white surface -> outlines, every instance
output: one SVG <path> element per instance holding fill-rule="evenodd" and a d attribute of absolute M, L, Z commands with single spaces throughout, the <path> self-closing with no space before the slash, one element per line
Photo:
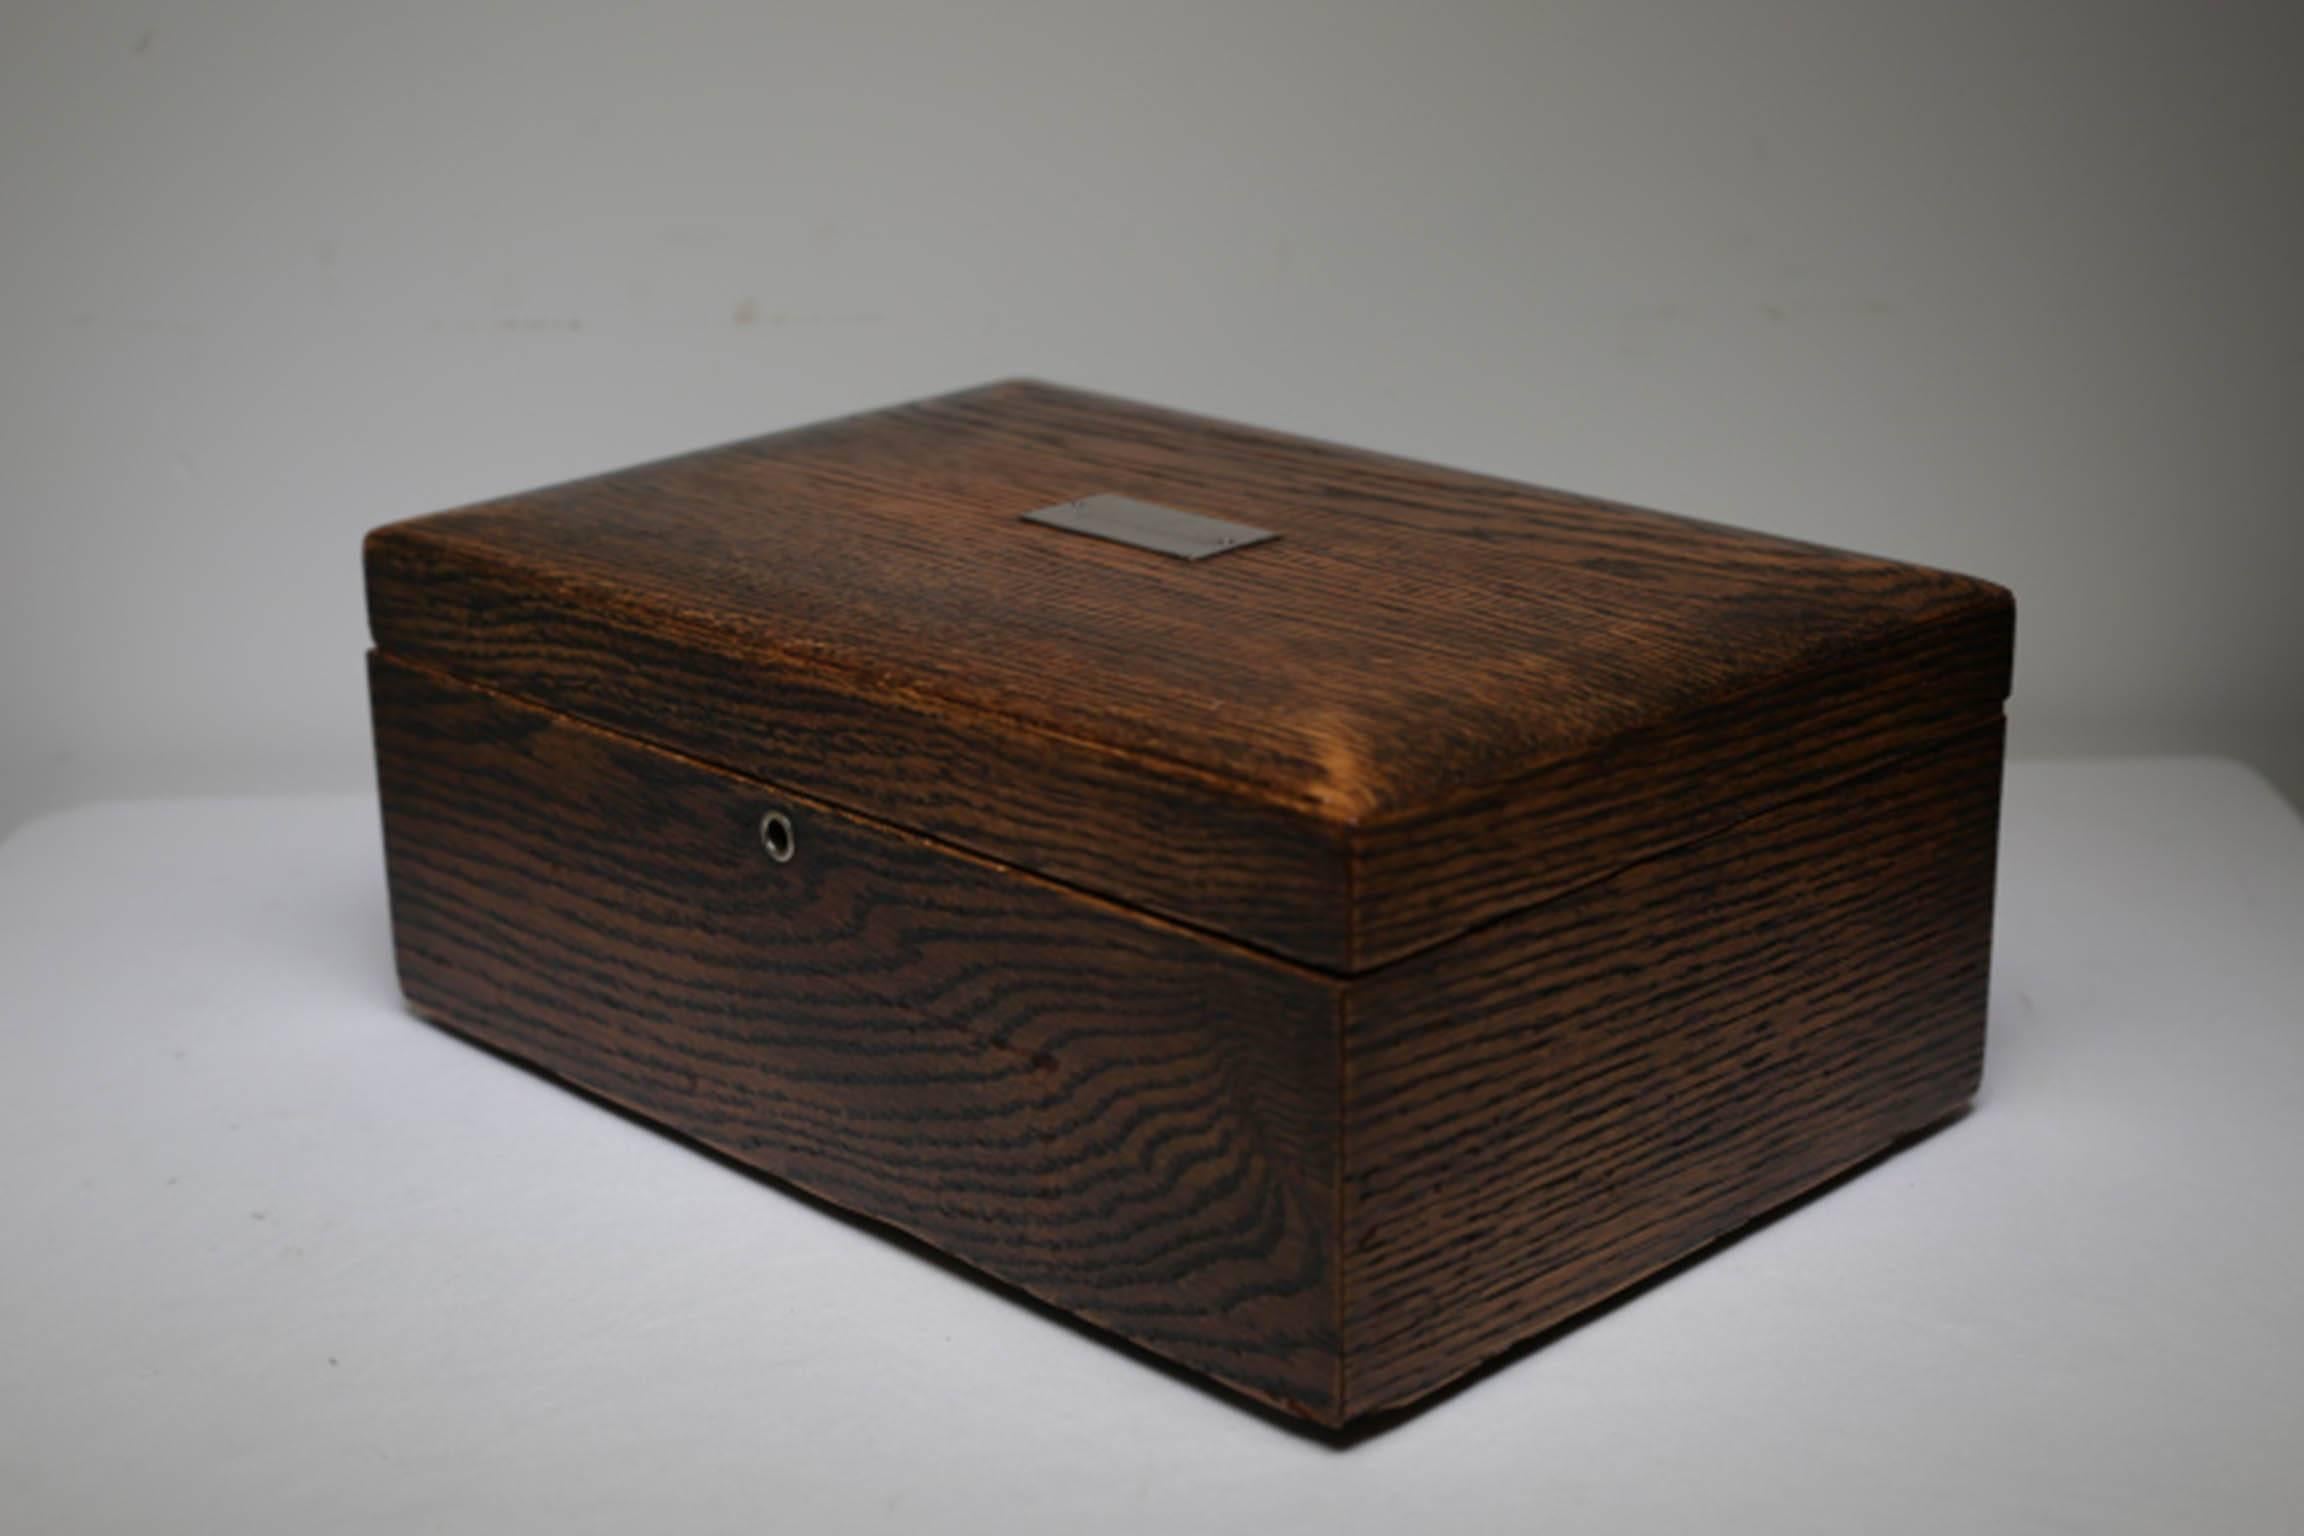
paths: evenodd
<path fill-rule="evenodd" d="M 2304 7 L 2293 0 L 969 0 L 389 0 L 0 0 L 0 829 L 81 800 L 205 791 L 359 789 L 369 780 L 357 539 L 373 523 L 1005 374 L 1028 373 L 1992 577 L 2020 594 L 2018 753 L 2213 752 L 2255 762 L 2304 799 L 2297 382 L 2304 349 Z"/>
<path fill-rule="evenodd" d="M 2022 767 L 2012 775 L 1988 1087 L 1976 1114 L 1391 1432 L 1342 1451 L 1282 1431 L 416 1023 L 395 1002 L 371 803 L 359 799 L 121 804 L 44 820 L 0 847 L 0 1489 L 7 1532 L 1222 1531 L 2291 1532 L 2304 1501 L 2304 1139 L 2304 827 L 2253 775 L 2217 762 Z"/>

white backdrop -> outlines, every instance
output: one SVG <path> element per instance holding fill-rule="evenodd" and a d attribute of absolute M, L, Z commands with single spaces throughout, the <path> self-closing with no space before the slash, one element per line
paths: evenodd
<path fill-rule="evenodd" d="M 164 790 L 354 787 L 367 779 L 357 536 L 375 522 L 726 438 L 1019 372 L 1977 572 L 2015 587 L 2021 607 L 2016 749 L 2229 752 L 2304 791 L 2304 559 L 2295 391 L 2304 351 L 2304 28 L 2293 5 L 1754 3 L 862 3 L 249 0 L 0 0 L 0 832 L 50 807 Z"/>

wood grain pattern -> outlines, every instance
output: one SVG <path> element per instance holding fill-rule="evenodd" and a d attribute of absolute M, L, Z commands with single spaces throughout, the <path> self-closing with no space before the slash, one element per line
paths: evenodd
<path fill-rule="evenodd" d="M 766 781 L 792 786 L 844 808 L 1284 954 L 1339 969 L 1346 964 L 1347 847 L 1337 832 L 1154 764 L 1101 752 L 1061 753 L 1026 735 L 980 734 L 895 692 L 879 697 L 845 679 L 762 668 L 757 657 L 726 637 L 685 634 L 619 610 L 601 591 L 540 599 L 535 576 L 416 540 L 377 535 L 367 559 L 381 648 Z"/>
<path fill-rule="evenodd" d="M 370 665 L 393 914 L 402 985 L 418 1010 L 746 1163 L 907 1231 L 1048 1301 L 1290 1412 L 1333 1423 L 1339 1416 L 1334 1270 L 1338 1002 L 1335 984 L 519 703 L 379 657 Z M 765 857 L 754 829 L 771 806 L 793 814 L 800 848 L 788 865 Z"/>
<path fill-rule="evenodd" d="M 418 1010 L 734 1158 L 885 1223 L 1286 1412 L 1329 1424 L 1410 1402 L 1961 1106 L 1980 1068 L 2011 600 L 1990 584 L 1034 384 L 1007 384 L 816 426 L 380 530 L 367 543 L 379 768 L 400 975 Z M 1018 522 L 1026 510 L 1107 490 L 1279 530 L 1279 541 L 1192 564 Z M 755 836 L 767 808 L 796 819 L 799 856 L 779 865 Z"/>
<path fill-rule="evenodd" d="M 1822 795 L 1801 800 L 1353 984 L 1346 1003 L 1344 1319 L 1348 1415 L 1410 1401 L 1966 1104 L 1981 1072 L 2001 760 L 1997 722 Z"/>
<path fill-rule="evenodd" d="M 1966 1103 L 1980 1065 L 2000 752 L 1997 724 L 1641 864 L 1411 961 L 1347 981 L 1226 945 L 380 655 L 370 664 L 397 949 L 404 988 L 418 1010 L 753 1166 L 912 1233 L 1024 1289 L 1290 1413 L 1330 1425 L 1413 1400 Z M 802 852 L 780 867 L 759 850 L 755 822 L 769 806 L 794 814 Z"/>
<path fill-rule="evenodd" d="M 1781 703 L 1746 720 L 1776 734 L 1718 754 L 1695 788 L 1730 821 L 1909 747 L 1941 717 L 1988 718 L 2007 689 L 2008 596 L 1964 578 L 1035 384 L 1011 383 L 790 432 L 379 530 L 368 547 L 372 626 L 380 648 L 1334 972 L 1382 965 L 1603 871 L 1568 854 L 1550 829 L 1581 823 L 1593 848 L 1640 824 L 1684 838 L 1689 748 L 1755 696 Z M 1279 541 L 1193 564 L 1018 522 L 1025 510 L 1109 490 L 1279 530 Z M 1860 702 L 1818 743 L 1799 701 L 1810 688 Z M 1432 851 L 1469 845 L 1491 853 L 1462 867 Z"/>
<path fill-rule="evenodd" d="M 1424 951 L 1494 919 L 1526 909 L 1663 851 L 1687 845 L 1802 797 L 1831 795 L 1844 783 L 1999 716 L 2011 655 L 2011 609 L 1985 606 L 1898 633 L 1834 666 L 1726 700 L 1670 724 L 1628 734 L 1606 748 L 1432 810 L 1354 829 L 1350 840 L 1355 896 L 1349 970 L 1364 971 Z"/>

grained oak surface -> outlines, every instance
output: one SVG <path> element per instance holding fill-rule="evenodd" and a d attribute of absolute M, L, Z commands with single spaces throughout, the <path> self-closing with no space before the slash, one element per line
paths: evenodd
<path fill-rule="evenodd" d="M 396 947 L 407 997 L 421 1012 L 741 1161 L 903 1229 L 1034 1294 L 1285 1410 L 1330 1422 L 1340 1417 L 1334 1274 L 1337 984 L 1251 953 L 1229 949 L 695 763 L 379 657 L 370 665 Z M 782 865 L 766 856 L 755 828 L 770 808 L 792 816 L 798 847 Z"/>
<path fill-rule="evenodd" d="M 1318 966 L 1348 972 L 1395 960 L 1600 871 L 1544 831 L 1580 822 L 1603 850 L 1647 831 L 1665 847 L 1909 746 L 1944 719 L 1989 719 L 2006 693 L 2010 611 L 2004 591 L 1970 579 L 1031 383 L 1009 383 L 800 429 L 379 530 L 368 546 L 372 624 L 380 648 Z M 1106 490 L 1276 529 L 1278 541 L 1191 563 L 1018 521 L 1025 511 Z M 1857 702 L 1814 734 L 1800 702 L 1811 689 Z M 1475 845 L 1491 850 L 1483 865 L 1455 869 L 1433 852 Z M 1724 742 L 1723 722 L 1775 735 Z M 1691 750 L 1723 753 L 1692 777 Z"/>
<path fill-rule="evenodd" d="M 1414 1399 L 1967 1103 L 1982 1071 L 2001 766 L 2001 729 L 1995 722 L 1824 794 L 1779 809 L 1353 984 L 1345 1030 L 1344 1336 L 1350 1414 Z"/>
<path fill-rule="evenodd" d="M 1962 1105 L 1980 1064 L 2000 749 L 1996 722 L 1371 974 L 1342 979 L 1150 917 L 379 654 L 370 662 L 396 944 L 403 986 L 418 1010 L 741 1161 L 911 1233 L 1018 1286 L 1287 1412 L 1330 1424 L 1410 1401 Z M 767 810 L 790 815 L 798 848 L 780 864 L 759 843 Z"/>
<path fill-rule="evenodd" d="M 1014 382 L 802 429 L 378 530 L 366 546 L 381 781 L 400 973 L 418 1009 L 712 1148 L 883 1222 L 1286 1412 L 1330 1424 L 1412 1401 L 1966 1103 L 1980 1064 L 1998 779 L 2014 614 L 2006 592 L 1969 579 L 1036 385 Z M 1035 508 L 1108 490 L 1275 529 L 1279 540 L 1192 564 L 1019 521 Z M 800 852 L 779 864 L 755 835 L 769 808 L 793 817 Z"/>

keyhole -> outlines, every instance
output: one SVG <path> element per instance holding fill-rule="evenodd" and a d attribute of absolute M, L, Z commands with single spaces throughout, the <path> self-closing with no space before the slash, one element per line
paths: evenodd
<path fill-rule="evenodd" d="M 795 839 L 793 823 L 786 813 L 779 811 L 770 811 L 763 816 L 759 828 L 762 845 L 770 857 L 779 864 L 789 862 L 795 851 Z"/>

